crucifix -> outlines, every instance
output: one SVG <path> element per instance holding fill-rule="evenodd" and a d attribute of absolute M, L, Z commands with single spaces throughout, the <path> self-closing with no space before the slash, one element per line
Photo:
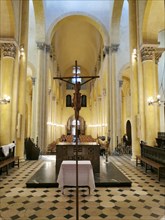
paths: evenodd
<path fill-rule="evenodd" d="M 74 85 L 74 89 L 75 91 L 74 93 L 72 107 L 73 107 L 75 112 L 76 126 L 76 220 L 80 219 L 79 218 L 79 211 L 78 194 L 78 126 L 79 112 L 81 108 L 81 96 L 80 89 L 81 91 L 81 86 L 94 79 L 99 78 L 99 76 L 84 76 L 78 77 L 78 73 L 77 61 L 75 61 L 75 76 L 67 77 L 55 77 L 52 79 L 58 79 L 67 83 Z M 86 79 L 84 82 L 80 83 L 77 78 Z M 75 83 L 72 83 L 71 81 L 74 77 L 75 79 Z"/>

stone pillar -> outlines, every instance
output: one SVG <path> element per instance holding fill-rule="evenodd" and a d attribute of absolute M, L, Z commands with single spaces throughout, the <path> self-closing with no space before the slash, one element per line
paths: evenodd
<path fill-rule="evenodd" d="M 12 138 L 12 129 L 11 131 L 12 125 L 12 96 L 13 86 L 14 70 L 16 51 L 16 46 L 12 43 L 3 43 L 1 46 L 2 53 L 1 64 L 1 96 L 3 99 L 4 95 L 10 96 L 11 100 L 10 103 L 6 104 L 1 104 L 0 107 L 0 145 L 3 145 L 11 143 L 13 141 Z"/>
<path fill-rule="evenodd" d="M 46 65 L 46 44 L 42 42 L 37 42 L 38 56 L 37 70 L 36 81 L 36 114 L 36 128 L 35 126 L 36 131 L 36 135 L 35 140 L 39 139 L 38 140 L 38 145 L 40 148 L 42 152 L 43 152 L 46 147 L 46 125 L 47 127 L 46 120 L 46 85 L 47 81 L 46 74 L 47 76 Z"/>
<path fill-rule="evenodd" d="M 115 151 L 114 150 L 117 145 L 117 138 L 118 140 L 117 131 L 117 103 L 116 90 L 117 86 L 116 73 L 116 53 L 118 50 L 119 44 L 112 44 L 110 48 L 110 83 L 110 115 L 111 133 L 111 151 Z"/>
<path fill-rule="evenodd" d="M 105 48 L 104 54 L 105 52 L 105 56 L 106 55 L 104 59 L 107 59 L 103 62 L 105 62 L 107 66 L 107 76 L 105 93 L 106 97 L 107 105 L 106 104 L 107 108 L 107 120 L 106 118 L 107 124 L 107 132 L 106 130 L 107 134 L 106 132 L 107 137 L 111 137 L 112 139 L 111 122 L 110 113 L 111 115 L 110 108 L 110 90 L 111 92 L 110 83 L 110 74 L 109 61 L 110 63 L 109 54 L 110 48 L 111 47 L 107 46 Z M 111 140 L 109 148 L 112 149 L 112 142 Z"/>
<path fill-rule="evenodd" d="M 46 52 L 45 56 L 46 60 L 45 67 L 45 123 L 44 121 L 45 127 L 45 139 L 44 141 L 45 145 L 44 145 L 46 149 L 46 147 L 49 143 L 50 145 L 51 140 L 50 137 L 51 139 L 50 132 L 50 128 L 49 130 L 49 134 L 48 131 L 48 127 L 47 123 L 49 120 L 49 115 L 51 115 L 51 97 L 52 99 L 51 91 L 49 85 L 49 76 L 48 72 L 49 74 L 50 63 L 50 59 L 51 47 L 48 45 L 44 46 L 46 47 Z"/>
<path fill-rule="evenodd" d="M 141 53 L 142 63 L 143 73 L 144 93 L 144 107 L 145 125 L 145 129 L 146 133 L 145 140 L 146 141 L 148 145 L 153 146 L 155 145 L 155 135 L 156 133 L 155 120 L 158 120 L 157 115 L 155 115 L 155 108 L 157 108 L 157 106 L 152 106 L 148 105 L 147 101 L 149 97 L 154 96 L 158 93 L 157 92 L 155 80 L 156 80 L 155 73 L 155 69 L 154 54 L 156 49 L 155 45 L 143 45 L 141 48 Z"/>
<path fill-rule="evenodd" d="M 101 96 L 98 96 L 97 99 L 97 112 L 98 110 L 97 115 L 98 121 L 97 122 L 99 126 L 98 128 L 98 132 L 99 136 L 102 135 L 103 135 L 102 130 L 102 120 L 101 115 L 102 117 L 102 111 L 101 113 L 102 109 L 101 104 L 102 104 L 102 100 Z"/>
<path fill-rule="evenodd" d="M 137 19 L 136 8 L 136 1 L 129 0 L 129 26 L 130 34 L 129 32 L 130 38 L 130 75 L 131 95 L 131 126 L 132 146 L 132 160 L 134 160 L 136 156 L 136 155 L 140 153 L 140 149 L 139 140 L 137 136 L 137 129 L 136 124 L 137 126 L 138 108 L 138 77 L 137 62 L 137 58 L 135 53 L 137 46 L 137 24 L 136 17 Z"/>
<path fill-rule="evenodd" d="M 107 117 L 106 119 L 107 115 L 107 108 L 105 108 L 106 106 L 106 90 L 107 89 L 103 88 L 102 93 L 102 115 L 103 129 L 103 134 L 107 139 L 108 134 L 107 136 Z"/>
<path fill-rule="evenodd" d="M 159 86 L 159 79 L 158 66 L 159 60 L 162 54 L 165 50 L 165 49 L 159 48 L 157 48 L 155 52 L 155 89 L 156 93 L 155 96 L 160 95 L 159 87 L 160 87 L 164 86 L 162 85 Z M 161 110 L 165 110 L 163 108 L 163 106 L 158 106 L 160 107 L 155 108 L 155 116 L 156 114 L 155 121 L 155 129 L 156 127 L 155 139 L 158 135 L 158 131 L 159 133 L 161 129 L 160 128 L 160 116 Z M 165 63 L 164 64 L 165 66 Z M 164 83 L 165 85 L 165 82 Z M 162 97 L 161 98 L 162 100 Z M 162 117 L 161 118 L 162 120 Z"/>
<path fill-rule="evenodd" d="M 118 89 L 117 94 L 118 92 L 117 97 L 118 97 L 117 100 L 117 134 L 119 141 L 120 142 L 121 142 L 122 126 L 121 127 L 122 123 L 121 119 L 122 117 L 122 89 L 123 81 L 121 80 L 119 80 L 117 84 L 117 91 Z"/>
<path fill-rule="evenodd" d="M 31 131 L 31 136 L 33 139 L 34 140 L 35 140 L 37 135 L 36 134 L 36 128 L 35 130 L 36 126 L 36 110 L 35 112 L 36 106 L 36 79 L 35 77 L 31 77 L 32 83 L 32 116 Z"/>

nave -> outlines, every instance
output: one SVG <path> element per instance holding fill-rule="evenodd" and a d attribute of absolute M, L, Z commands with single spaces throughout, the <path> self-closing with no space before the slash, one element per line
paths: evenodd
<path fill-rule="evenodd" d="M 130 220 L 138 219 L 147 220 L 147 219 L 154 220 L 165 220 L 165 179 L 161 179 L 160 183 L 158 182 L 156 173 L 150 173 L 150 171 L 146 174 L 141 167 L 136 167 L 135 162 L 131 161 L 129 155 L 125 155 L 121 156 L 110 156 L 109 161 L 113 162 L 118 167 L 121 172 L 129 178 L 132 183 L 132 187 L 97 187 L 89 196 L 88 189 L 84 188 L 79 189 L 79 220 L 87 219 L 92 220 L 98 220 L 102 219 L 113 220 L 121 219 Z M 13 220 L 17 219 L 24 220 L 39 219 L 37 220 L 55 219 L 60 220 L 71 219 L 71 220 L 75 219 L 75 214 L 76 210 L 75 206 L 76 202 L 76 193 L 74 188 L 65 189 L 65 193 L 63 196 L 59 188 L 26 188 L 26 183 L 30 177 L 32 177 L 39 168 L 43 165 L 44 160 L 40 160 L 34 161 L 26 161 L 21 163 L 19 169 L 16 167 L 10 170 L 8 177 L 4 172 L 0 177 L 0 219 L 5 220 Z"/>

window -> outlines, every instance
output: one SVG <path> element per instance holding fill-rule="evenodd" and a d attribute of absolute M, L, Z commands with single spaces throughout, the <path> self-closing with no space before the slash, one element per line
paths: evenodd
<path fill-rule="evenodd" d="M 66 98 L 66 107 L 72 107 L 72 100 L 71 95 L 67 95 Z"/>
<path fill-rule="evenodd" d="M 81 107 L 87 107 L 86 99 L 86 95 L 82 95 L 81 100 Z"/>

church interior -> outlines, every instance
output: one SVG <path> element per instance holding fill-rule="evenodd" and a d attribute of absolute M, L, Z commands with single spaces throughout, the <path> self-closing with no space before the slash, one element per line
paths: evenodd
<path fill-rule="evenodd" d="M 132 220 L 136 219 L 165 220 L 165 63 L 165 0 L 25 0 L 0 0 L 0 219 L 5 220 L 55 219 L 59 220 L 70 219 L 79 220 L 87 219 L 96 220 L 103 219 L 114 220 L 119 219 Z M 68 175 L 70 166 L 75 168 L 76 179 L 72 178 L 73 170 Z M 85 183 L 85 167 L 90 177 Z M 72 187 L 72 179 L 76 182 L 76 187 Z M 65 175 L 64 169 L 68 170 Z M 67 183 L 63 183 L 65 178 Z"/>

